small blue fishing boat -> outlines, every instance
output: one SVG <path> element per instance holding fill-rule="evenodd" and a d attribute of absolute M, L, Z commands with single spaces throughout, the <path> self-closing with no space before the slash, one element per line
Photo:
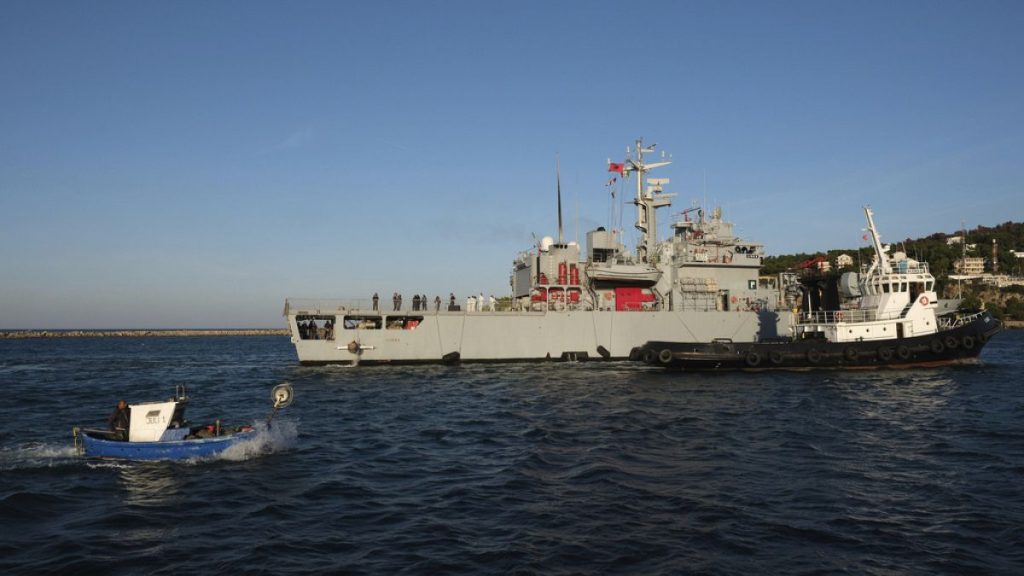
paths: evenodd
<path fill-rule="evenodd" d="M 186 460 L 215 456 L 235 445 L 255 438 L 257 432 L 251 425 L 223 426 L 220 421 L 199 425 L 192 424 L 185 420 L 185 409 L 189 401 L 184 386 L 178 386 L 174 397 L 166 401 L 138 403 L 127 406 L 126 426 L 113 426 L 108 430 L 73 428 L 74 441 L 78 453 L 91 458 L 146 461 L 167 460 Z M 275 409 L 267 421 L 268 427 L 279 409 L 291 403 L 294 392 L 289 384 L 280 384 L 271 391 Z"/>

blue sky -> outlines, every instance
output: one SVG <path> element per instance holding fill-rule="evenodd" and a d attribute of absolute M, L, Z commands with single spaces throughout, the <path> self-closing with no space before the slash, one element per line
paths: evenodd
<path fill-rule="evenodd" d="M 554 156 L 560 156 L 567 236 L 609 223 L 606 159 L 618 160 L 638 136 L 670 153 L 675 163 L 655 175 L 671 178 L 676 211 L 701 198 L 721 207 L 742 237 L 764 243 L 770 255 L 859 245 L 864 203 L 873 206 L 883 237 L 893 240 L 1024 218 L 1024 2 L 718 2 L 87 2 L 5 1 L 0 29 L 0 328 L 279 327 L 285 297 L 366 298 L 372 293 L 507 293 L 511 259 L 537 236 L 556 234 Z M 632 239 L 632 214 L 622 220 Z"/>

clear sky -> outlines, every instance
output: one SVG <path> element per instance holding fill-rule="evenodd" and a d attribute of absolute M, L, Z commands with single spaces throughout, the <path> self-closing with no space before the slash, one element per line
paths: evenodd
<path fill-rule="evenodd" d="M 671 178 L 676 212 L 699 199 L 720 207 L 742 237 L 764 243 L 770 254 L 858 246 L 864 224 L 860 206 L 871 204 L 884 238 L 893 240 L 1024 218 L 1024 1 L 780 2 L 421 1 L 327 2 L 184 1 L 66 2 L 6 0 L 0 27 L 0 328 L 281 327 L 285 297 L 366 298 L 372 293 L 507 294 L 511 259 L 537 236 L 556 235 L 555 158 L 560 158 L 567 237 L 610 222 L 606 160 L 618 161 L 638 136 L 671 154 L 675 163 L 653 175 Z M 628 206 L 622 224 L 634 238 Z M 664 235 L 672 214 L 661 211 Z"/>

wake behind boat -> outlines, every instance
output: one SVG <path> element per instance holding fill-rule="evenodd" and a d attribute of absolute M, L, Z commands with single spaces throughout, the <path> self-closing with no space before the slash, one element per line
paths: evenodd
<path fill-rule="evenodd" d="M 223 426 L 219 419 L 211 423 L 193 424 L 185 420 L 185 409 L 189 402 L 184 386 L 178 386 L 173 397 L 167 401 L 147 402 L 128 405 L 122 401 L 110 419 L 109 430 L 73 428 L 74 441 L 78 453 L 91 458 L 150 461 L 155 460 L 185 460 L 215 456 L 240 443 L 254 438 L 258 432 L 251 425 Z M 267 421 L 268 427 L 279 409 L 288 406 L 294 397 L 290 384 L 280 384 L 272 390 L 273 412 Z"/>
<path fill-rule="evenodd" d="M 916 261 L 900 251 L 890 255 L 888 246 L 883 246 L 870 209 L 864 208 L 875 257 L 864 274 L 846 273 L 836 287 L 847 302 L 835 310 L 811 310 L 813 287 L 806 287 L 807 309 L 793 326 L 791 337 L 749 342 L 736 342 L 722 337 L 709 343 L 663 340 L 649 341 L 632 353 L 632 359 L 685 371 L 713 371 L 829 368 L 834 369 L 904 368 L 974 363 L 985 343 L 1001 330 L 1001 323 L 984 310 L 940 313 L 934 278 L 926 263 Z M 819 301 L 839 300 L 839 294 L 834 298 L 817 297 Z"/>

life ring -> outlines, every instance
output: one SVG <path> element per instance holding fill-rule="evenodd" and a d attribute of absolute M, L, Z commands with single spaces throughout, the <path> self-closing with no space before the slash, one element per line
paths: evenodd
<path fill-rule="evenodd" d="M 904 345 L 899 345 L 896 350 L 896 355 L 902 360 L 907 360 L 911 356 L 911 352 L 909 348 Z"/>
<path fill-rule="evenodd" d="M 923 295 L 919 298 L 919 301 L 922 306 L 926 306 L 929 304 L 929 300 L 927 296 Z"/>
<path fill-rule="evenodd" d="M 859 355 L 858 351 L 852 346 L 846 348 L 843 353 L 846 360 L 850 362 L 854 362 L 858 359 Z"/>
<path fill-rule="evenodd" d="M 658 358 L 661 363 L 666 364 L 670 363 L 673 359 L 673 354 L 671 350 L 667 349 L 662 349 L 658 355 Z"/>
<path fill-rule="evenodd" d="M 878 357 L 883 361 L 887 362 L 891 360 L 893 356 L 893 350 L 887 347 L 883 347 L 878 349 Z"/>
<path fill-rule="evenodd" d="M 736 296 L 732 296 L 731 299 L 731 303 L 735 304 L 736 302 L 737 304 L 737 298 Z"/>
<path fill-rule="evenodd" d="M 942 354 L 946 348 L 940 340 L 936 338 L 930 342 L 930 348 L 933 354 Z"/>
<path fill-rule="evenodd" d="M 746 364 L 751 367 L 756 367 L 760 364 L 761 360 L 761 355 L 757 352 L 752 350 L 747 353 L 745 360 Z"/>
<path fill-rule="evenodd" d="M 956 349 L 959 343 L 959 342 L 954 336 L 950 335 L 944 338 L 944 343 L 947 349 L 952 350 Z"/>
<path fill-rule="evenodd" d="M 974 337 L 970 335 L 965 335 L 962 340 L 962 345 L 965 350 L 972 350 L 975 346 L 976 343 Z"/>
<path fill-rule="evenodd" d="M 813 348 L 807 351 L 806 356 L 809 363 L 814 364 L 818 364 L 822 358 L 822 354 L 820 350 Z"/>
<path fill-rule="evenodd" d="M 784 356 L 782 352 L 778 350 L 773 350 L 769 352 L 769 359 L 773 365 L 780 365 L 784 360 Z"/>
<path fill-rule="evenodd" d="M 837 311 L 835 314 L 835 320 L 838 321 L 842 321 L 843 319 L 843 314 L 841 311 Z"/>

